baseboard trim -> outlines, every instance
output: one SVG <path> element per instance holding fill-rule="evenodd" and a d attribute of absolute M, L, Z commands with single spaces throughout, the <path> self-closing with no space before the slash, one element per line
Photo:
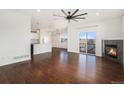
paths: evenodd
<path fill-rule="evenodd" d="M 16 61 L 12 61 L 8 63 L 2 64 L 0 64 L 0 67 L 9 65 L 19 63 L 27 61 L 31 61 L 31 58 L 25 58 L 27 59 L 23 59 Z"/>

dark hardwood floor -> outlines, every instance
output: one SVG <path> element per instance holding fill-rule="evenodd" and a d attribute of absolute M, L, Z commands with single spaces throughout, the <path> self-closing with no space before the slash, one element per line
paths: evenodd
<path fill-rule="evenodd" d="M 31 61 L 27 61 L 13 64 L 0 67 L 0 83 L 26 83 L 31 84 L 29 83 L 52 84 L 66 84 L 64 83 L 71 84 L 69 83 L 76 84 L 84 84 L 91 83 L 89 84 L 96 83 L 124 83 L 124 67 L 120 64 L 116 63 L 100 57 L 98 57 L 87 55 L 73 53 L 69 53 L 65 51 L 67 50 L 53 48 L 52 53 L 46 53 L 34 56 L 34 59 Z"/>

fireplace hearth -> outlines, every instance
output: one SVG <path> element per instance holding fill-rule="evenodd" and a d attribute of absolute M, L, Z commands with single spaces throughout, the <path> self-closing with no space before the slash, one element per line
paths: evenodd
<path fill-rule="evenodd" d="M 103 57 L 111 60 L 115 62 L 123 63 L 123 40 L 102 40 L 102 55 Z"/>

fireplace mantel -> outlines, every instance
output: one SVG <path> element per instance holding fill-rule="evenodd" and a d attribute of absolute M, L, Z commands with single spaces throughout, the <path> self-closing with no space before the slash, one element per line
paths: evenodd
<path fill-rule="evenodd" d="M 101 39 L 104 40 L 124 40 L 123 38 L 103 38 L 105 39 Z"/>

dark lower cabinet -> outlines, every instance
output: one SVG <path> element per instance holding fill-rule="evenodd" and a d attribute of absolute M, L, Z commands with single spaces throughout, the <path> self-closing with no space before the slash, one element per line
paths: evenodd
<path fill-rule="evenodd" d="M 34 45 L 32 43 L 31 45 L 31 59 L 33 59 L 34 49 Z"/>

